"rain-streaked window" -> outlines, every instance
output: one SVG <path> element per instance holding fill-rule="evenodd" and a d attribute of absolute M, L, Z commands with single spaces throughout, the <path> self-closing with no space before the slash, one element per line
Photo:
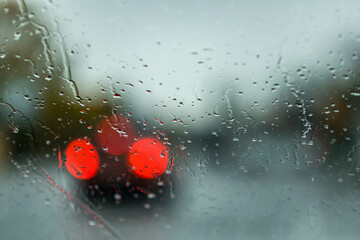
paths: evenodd
<path fill-rule="evenodd" d="M 288 1 L 282 0 L 230 1 L 120 1 L 0 0 L 0 239 L 267 239 L 359 239 L 360 178 L 360 1 Z"/>

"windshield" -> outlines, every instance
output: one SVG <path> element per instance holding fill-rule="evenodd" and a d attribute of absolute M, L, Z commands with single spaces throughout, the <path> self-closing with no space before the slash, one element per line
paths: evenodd
<path fill-rule="evenodd" d="M 358 225 L 358 208 L 360 204 L 359 173 L 360 109 L 360 32 L 359 27 L 360 1 L 200 1 L 72 1 L 48 0 L 44 1 L 0 0 L 0 239 L 356 239 L 360 232 Z"/>

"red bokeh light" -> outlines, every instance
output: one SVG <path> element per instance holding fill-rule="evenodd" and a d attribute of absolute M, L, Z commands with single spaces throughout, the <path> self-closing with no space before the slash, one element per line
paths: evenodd
<path fill-rule="evenodd" d="M 97 174 L 99 167 L 99 156 L 93 144 L 90 143 L 90 139 L 83 139 L 79 138 L 69 143 L 65 151 L 66 157 L 65 165 L 70 174 L 79 179 L 83 179 L 87 180 L 92 178 Z"/>
<path fill-rule="evenodd" d="M 169 149 L 163 144 L 158 140 L 154 138 L 145 138 L 139 140 L 134 143 L 130 151 L 129 156 L 128 162 L 131 170 L 137 176 L 142 178 L 149 179 L 154 178 L 161 175 L 166 171 L 169 161 Z"/>
<path fill-rule="evenodd" d="M 106 152 L 111 155 L 119 155 L 127 153 L 130 149 L 130 146 L 133 142 L 136 135 L 136 129 L 128 119 L 117 114 L 105 119 L 100 123 L 98 128 L 99 130 L 96 136 L 97 142 L 102 149 L 106 149 Z"/>

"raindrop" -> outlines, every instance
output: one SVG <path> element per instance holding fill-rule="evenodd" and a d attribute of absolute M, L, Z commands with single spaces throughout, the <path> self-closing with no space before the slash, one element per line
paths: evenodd
<path fill-rule="evenodd" d="M 114 195 L 114 199 L 117 200 L 121 200 L 121 195 L 117 193 L 115 194 Z"/>
<path fill-rule="evenodd" d="M 96 222 L 93 220 L 89 220 L 88 224 L 91 226 L 96 226 Z"/>
<path fill-rule="evenodd" d="M 360 91 L 350 91 L 350 95 L 358 97 L 360 96 Z"/>
<path fill-rule="evenodd" d="M 147 196 L 148 199 L 152 199 L 156 198 L 156 194 L 154 193 L 148 193 Z"/>
<path fill-rule="evenodd" d="M 14 36 L 14 40 L 19 40 L 21 36 L 21 32 L 15 32 Z"/>

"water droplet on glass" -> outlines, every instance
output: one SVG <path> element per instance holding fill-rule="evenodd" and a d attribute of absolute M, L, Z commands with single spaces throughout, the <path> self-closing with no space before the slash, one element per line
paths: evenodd
<path fill-rule="evenodd" d="M 19 40 L 21 36 L 21 32 L 15 32 L 14 36 L 14 40 Z"/>
<path fill-rule="evenodd" d="M 117 200 L 121 200 L 121 195 L 117 193 L 115 194 L 114 195 L 114 199 Z"/>
<path fill-rule="evenodd" d="M 360 97 L 360 91 L 350 91 L 350 95 L 358 97 L 359 95 Z"/>
<path fill-rule="evenodd" d="M 89 220 L 88 224 L 91 226 L 95 226 L 96 224 L 97 223 L 93 220 Z"/>

